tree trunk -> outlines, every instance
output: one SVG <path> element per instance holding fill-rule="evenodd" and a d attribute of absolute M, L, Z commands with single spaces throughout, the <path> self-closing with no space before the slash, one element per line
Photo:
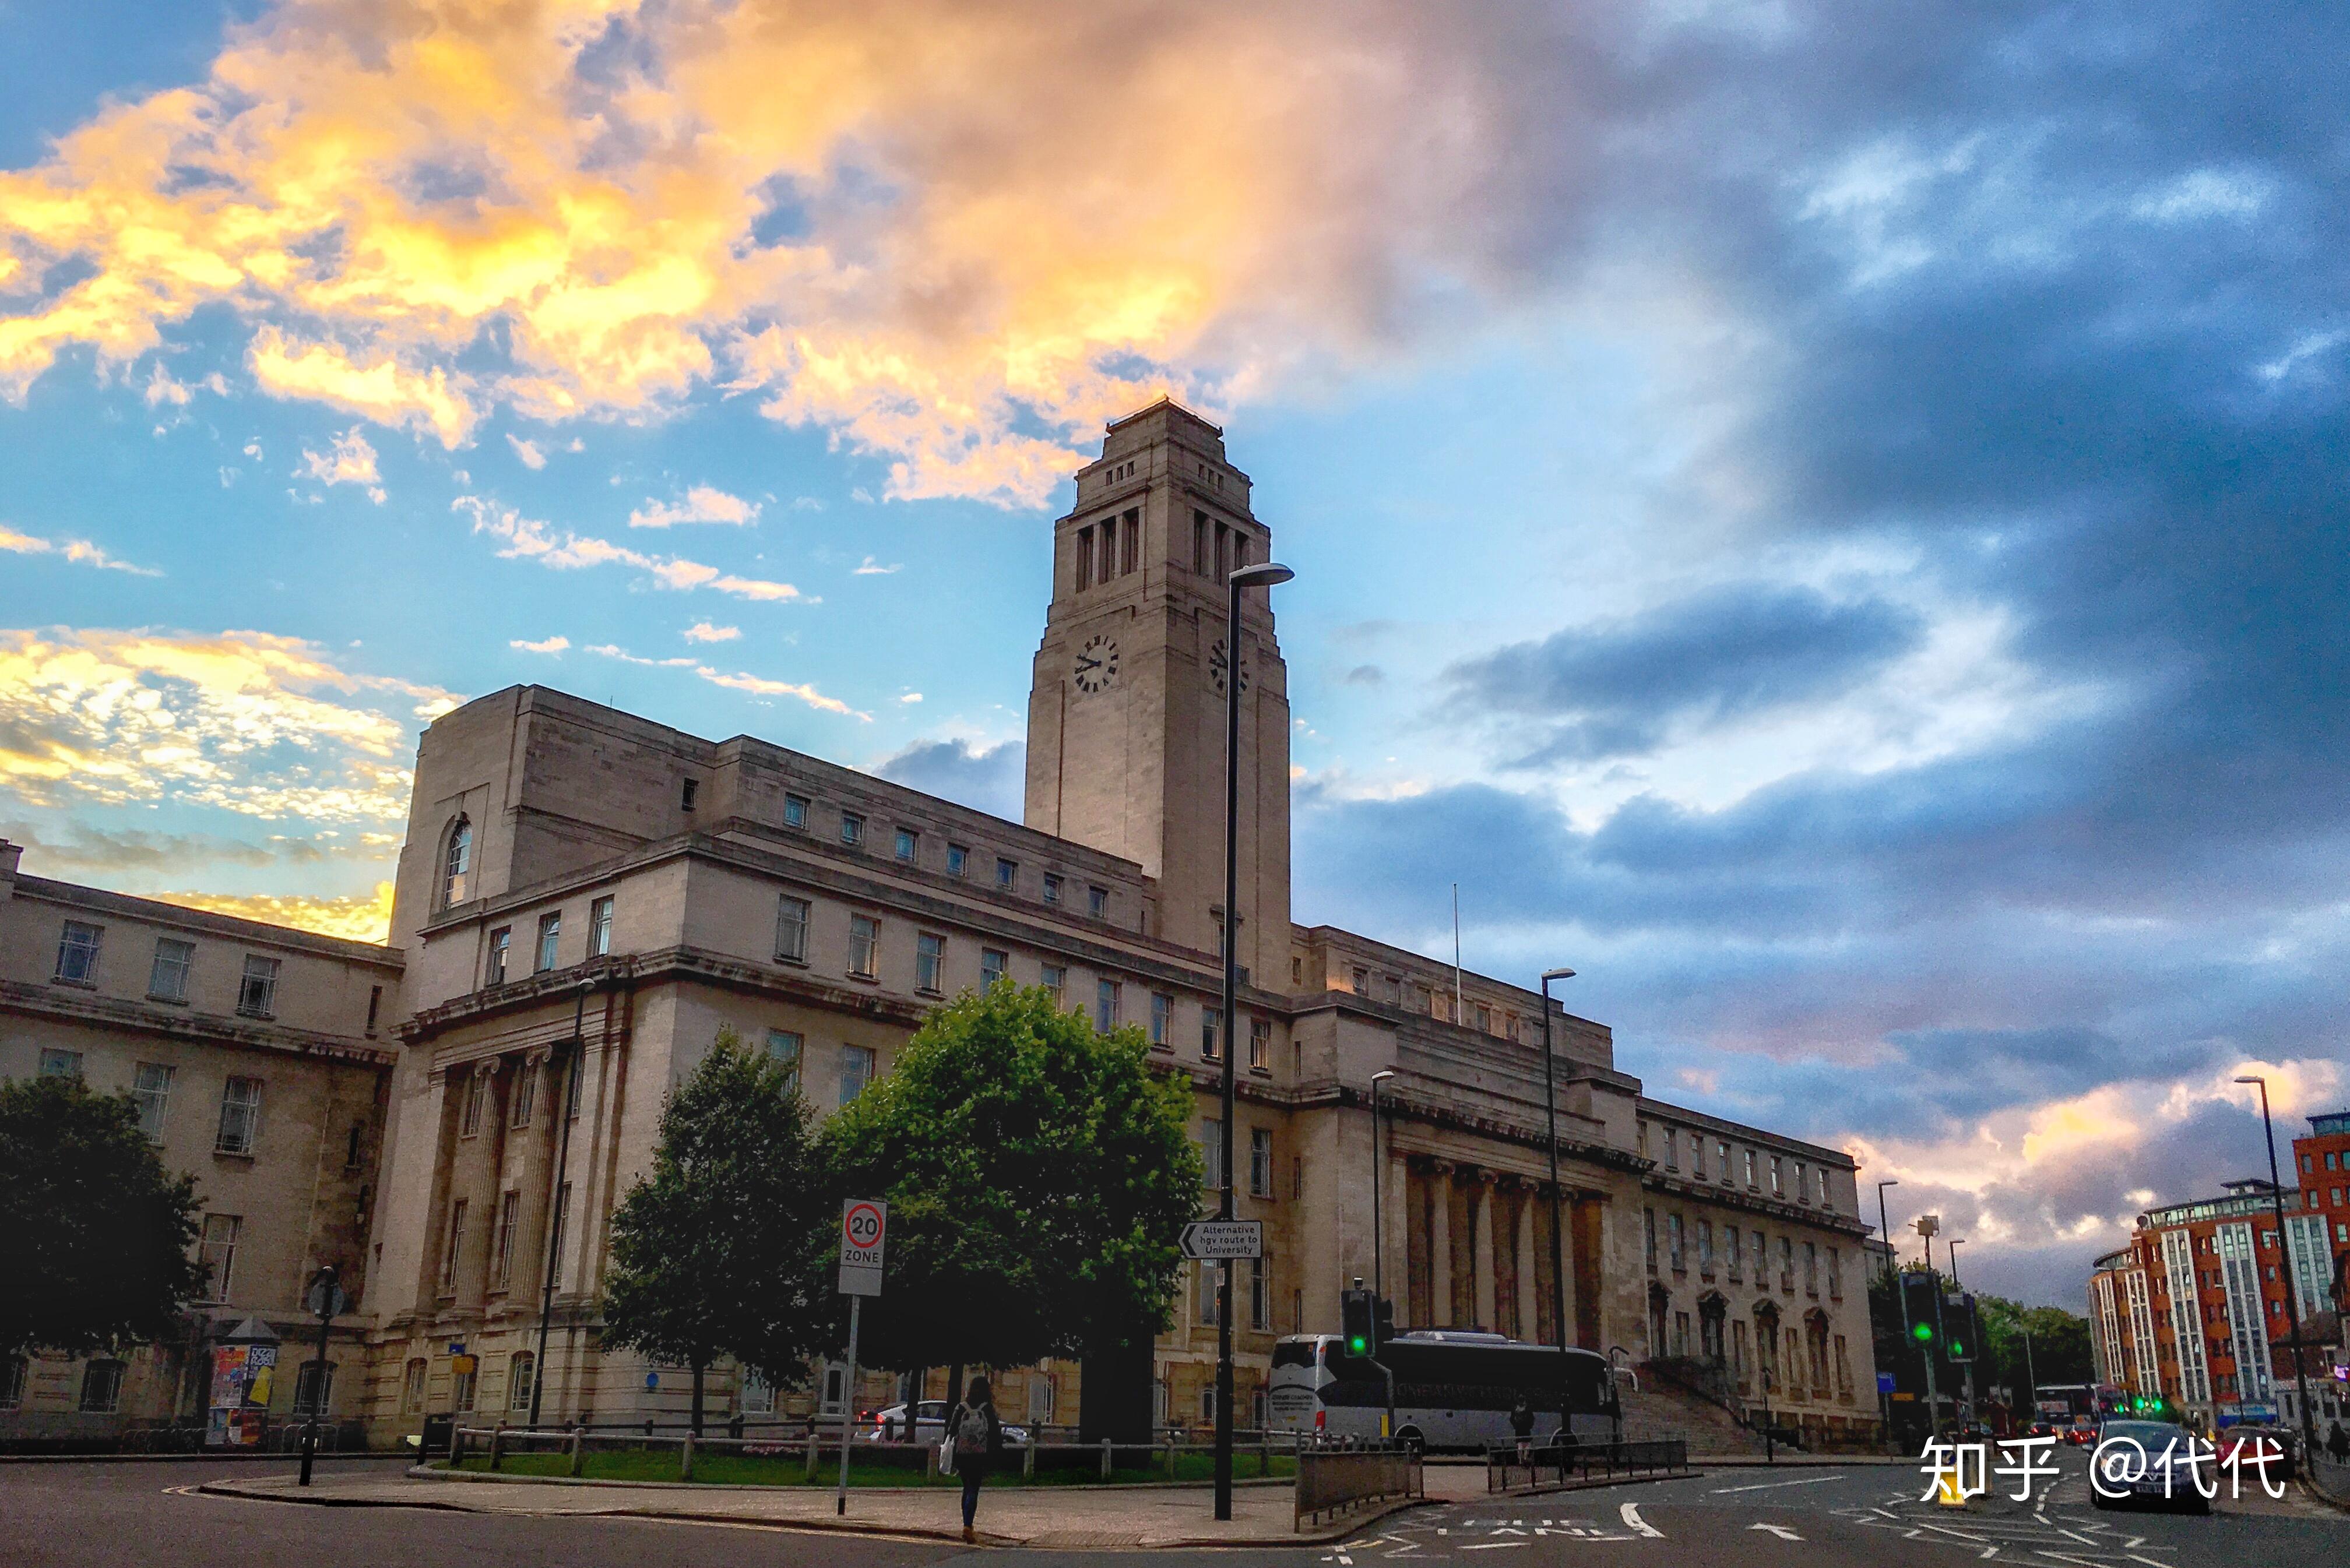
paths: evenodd
<path fill-rule="evenodd" d="M 697 1439 L 702 1435 L 706 1362 L 697 1360 L 692 1366 L 691 1430 Z"/>
<path fill-rule="evenodd" d="M 963 1381 L 963 1363 L 956 1362 L 951 1364 L 946 1402 L 948 1413 L 951 1414 L 955 1405 L 961 1402 L 964 1395 Z"/>

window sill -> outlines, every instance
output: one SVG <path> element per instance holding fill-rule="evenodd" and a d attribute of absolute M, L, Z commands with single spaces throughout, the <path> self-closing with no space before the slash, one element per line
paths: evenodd
<path fill-rule="evenodd" d="M 53 976 L 52 983 L 75 989 L 95 992 L 98 988 L 94 981 L 71 979 L 62 976 Z"/>
<path fill-rule="evenodd" d="M 144 999 L 151 1002 L 168 1006 L 187 1007 L 191 1005 L 187 998 L 181 996 L 177 997 L 159 994 L 150 992 Z"/>
<path fill-rule="evenodd" d="M 771 961 L 778 965 L 803 970 L 808 969 L 808 961 L 806 958 L 778 954 Z"/>
<path fill-rule="evenodd" d="M 936 987 L 926 987 L 917 986 L 916 994 L 922 996 L 934 998 L 942 996 L 942 991 Z"/>
<path fill-rule="evenodd" d="M 877 974 L 868 974 L 852 971 L 844 977 L 851 981 L 867 984 L 879 985 L 879 978 Z"/>
<path fill-rule="evenodd" d="M 250 1010 L 240 1008 L 235 1011 L 238 1017 L 261 1022 L 275 1022 L 275 1012 Z"/>
<path fill-rule="evenodd" d="M 255 1158 L 255 1151 L 248 1149 L 234 1149 L 216 1147 L 212 1152 L 214 1158 L 239 1161 L 250 1164 Z"/>

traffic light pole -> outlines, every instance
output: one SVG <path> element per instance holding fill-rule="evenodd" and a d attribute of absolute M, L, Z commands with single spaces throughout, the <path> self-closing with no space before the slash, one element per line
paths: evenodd
<path fill-rule="evenodd" d="M 1940 1438 L 1938 1386 L 1934 1362 L 1943 1338 L 1941 1320 L 1941 1290 L 1931 1262 L 1931 1234 L 1921 1236 L 1924 1246 L 1929 1282 L 1931 1288 L 1935 1309 L 1933 1341 L 1923 1347 L 1929 1408 L 1929 1441 Z"/>

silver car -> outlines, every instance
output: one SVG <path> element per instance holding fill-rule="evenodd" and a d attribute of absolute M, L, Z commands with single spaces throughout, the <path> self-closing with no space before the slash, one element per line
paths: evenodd
<path fill-rule="evenodd" d="M 903 1402 L 885 1407 L 875 1414 L 873 1426 L 863 1439 L 869 1442 L 912 1441 L 933 1444 L 942 1441 L 945 1435 L 944 1424 L 950 1409 L 947 1400 L 927 1399 L 915 1403 L 910 1427 L 909 1407 Z M 1026 1428 L 1006 1422 L 1000 1427 L 1005 1446 L 1025 1446 L 1031 1439 Z"/>

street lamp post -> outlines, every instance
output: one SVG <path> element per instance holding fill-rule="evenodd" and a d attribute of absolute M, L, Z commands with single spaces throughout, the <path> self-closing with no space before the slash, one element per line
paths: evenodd
<path fill-rule="evenodd" d="M 1890 1237 L 1886 1195 L 1886 1189 L 1899 1184 L 1898 1179 L 1889 1179 L 1877 1183 L 1880 1204 L 1880 1236 L 1887 1248 L 1885 1280 L 1897 1294 L 1892 1308 L 1898 1312 L 1900 1308 L 1898 1261 Z M 1893 1444 L 1893 1430 L 1891 1419 L 1891 1395 L 1880 1386 L 1880 1416 L 1882 1429 L 1889 1452 Z"/>
<path fill-rule="evenodd" d="M 573 1102 L 576 1097 L 584 1047 L 584 1008 L 586 1000 L 598 982 L 595 977 L 584 977 L 577 985 L 574 1030 L 569 1043 L 565 1087 L 554 1110 L 559 1120 L 557 1165 L 548 1203 L 548 1246 L 542 1295 L 542 1313 L 533 1371 L 529 1419 L 532 1430 L 539 1427 L 543 1391 L 546 1384 L 552 1303 L 557 1288 L 558 1251 L 565 1217 L 562 1209 L 564 1189 L 567 1176 L 567 1154 Z"/>
<path fill-rule="evenodd" d="M 1397 1075 L 1393 1070 L 1382 1070 L 1372 1075 L 1370 1080 L 1370 1106 L 1373 1121 L 1371 1132 L 1374 1270 L 1372 1282 L 1374 1301 L 1384 1297 L 1383 1268 L 1383 1231 L 1381 1189 L 1384 1184 L 1384 1168 L 1380 1160 L 1380 1084 Z"/>
<path fill-rule="evenodd" d="M 1565 1300 L 1564 1286 L 1559 1160 L 1556 1119 L 1550 987 L 1553 981 L 1573 978 L 1576 971 L 1565 967 L 1544 971 L 1540 978 L 1543 1004 L 1543 1038 L 1549 1174 L 1549 1197 L 1552 1222 L 1550 1229 L 1555 1339 L 1560 1350 L 1566 1348 Z"/>
<path fill-rule="evenodd" d="M 1228 575 L 1226 643 L 1229 654 L 1225 685 L 1226 794 L 1222 996 L 1223 1060 L 1221 1079 L 1220 1189 L 1219 1219 L 1229 1221 L 1235 1218 L 1234 1155 L 1235 1063 L 1239 1044 L 1236 1020 L 1239 772 L 1240 708 L 1243 676 L 1241 618 L 1243 589 L 1249 587 L 1271 587 L 1294 577 L 1291 568 L 1269 561 L 1240 567 Z M 1220 1521 L 1232 1519 L 1233 1397 L 1232 1303 L 1233 1260 L 1220 1261 L 1218 1292 L 1219 1343 L 1215 1412 L 1213 1516 Z"/>
<path fill-rule="evenodd" d="M 2303 1353 L 2301 1326 L 2297 1307 L 2297 1283 L 2284 1213 L 2265 1077 L 2255 1075 L 2236 1077 L 2235 1083 L 2257 1085 L 2259 1088 L 2272 1182 L 2272 1205 L 2277 1226 L 2280 1263 L 2284 1279 L 2284 1296 L 2292 1340 L 2297 1401 L 2303 1438 L 2304 1463 L 2315 1447 L 2314 1417 Z"/>

